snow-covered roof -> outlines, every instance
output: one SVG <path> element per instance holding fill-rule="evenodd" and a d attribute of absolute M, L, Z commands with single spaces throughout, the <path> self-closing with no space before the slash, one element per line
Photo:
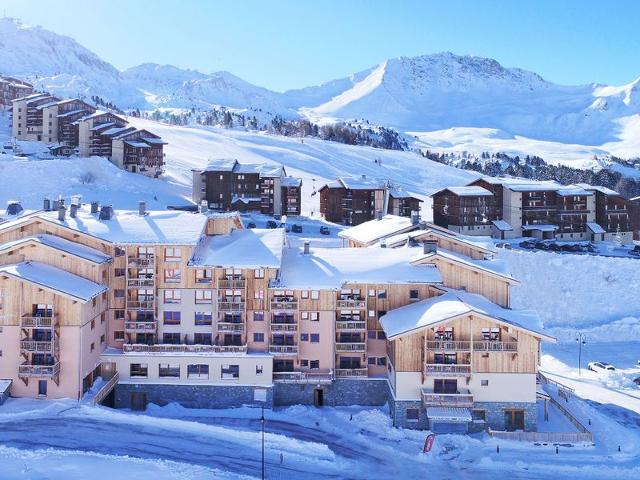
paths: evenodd
<path fill-rule="evenodd" d="M 91 281 L 63 270 L 51 266 L 36 262 L 22 262 L 22 263 L 0 266 L 0 273 L 19 280 L 35 284 L 40 286 L 63 294 L 86 303 L 107 290 L 105 286 Z"/>
<path fill-rule="evenodd" d="M 447 320 L 472 313 L 482 314 L 505 323 L 530 332 L 549 340 L 556 340 L 541 332 L 542 326 L 540 319 L 533 311 L 518 311 L 504 308 L 479 295 L 458 290 L 448 289 L 446 293 L 410 304 L 390 311 L 379 319 L 387 338 L 392 339 L 415 331 L 423 328 L 436 325 Z"/>
<path fill-rule="evenodd" d="M 419 225 L 413 224 L 410 218 L 387 214 L 383 216 L 380 220 L 376 219 L 364 222 L 356 226 L 345 229 L 338 233 L 338 237 L 349 239 L 362 244 L 371 244 L 380 239 L 419 228 Z"/>
<path fill-rule="evenodd" d="M 286 187 L 301 187 L 302 183 L 302 179 L 296 177 L 286 176 L 281 178 L 281 186 Z"/>
<path fill-rule="evenodd" d="M 476 249 L 484 251 L 489 254 L 496 253 L 479 242 L 472 240 L 465 236 L 460 235 L 442 228 L 432 228 L 432 225 L 426 224 L 430 226 L 424 230 L 420 229 L 420 230 L 411 231 L 387 237 L 386 242 L 387 246 L 395 246 L 405 244 L 408 239 L 418 238 L 424 235 L 431 235 L 452 241 L 453 242 L 462 243 Z"/>
<path fill-rule="evenodd" d="M 295 248 L 285 248 L 278 286 L 295 289 L 339 289 L 346 283 L 393 284 L 420 283 L 441 283 L 442 279 L 435 265 L 412 265 L 409 260 L 413 254 L 412 249 L 393 249 L 377 247 L 368 248 L 311 248 L 309 254 L 304 254 L 302 250 Z"/>
<path fill-rule="evenodd" d="M 384 189 L 384 184 L 380 180 L 367 177 L 363 175 L 359 177 L 341 177 L 337 180 L 345 187 L 343 188 L 354 190 L 363 189 L 367 190 L 372 189 Z"/>
<path fill-rule="evenodd" d="M 167 142 L 158 137 L 150 137 L 146 136 L 148 137 L 141 137 L 142 140 L 147 143 L 155 145 L 165 145 L 168 143 Z"/>
<path fill-rule="evenodd" d="M 552 232 L 557 231 L 559 227 L 557 225 L 549 224 L 524 224 L 526 225 L 522 225 L 522 229 L 525 230 L 534 230 L 544 232 Z"/>
<path fill-rule="evenodd" d="M 130 146 L 136 148 L 145 148 L 143 149 L 152 148 L 147 143 L 140 141 L 130 140 L 126 140 L 125 143 Z"/>
<path fill-rule="evenodd" d="M 498 230 L 503 231 L 511 231 L 514 229 L 513 228 L 509 223 L 504 220 L 493 220 L 492 223 Z"/>
<path fill-rule="evenodd" d="M 428 407 L 426 410 L 427 416 L 429 420 L 434 421 L 465 422 L 472 422 L 472 416 L 469 408 L 455 407 Z"/>
<path fill-rule="evenodd" d="M 449 187 L 445 189 L 453 193 L 458 196 L 493 196 L 493 193 L 486 189 L 482 187 L 476 186 L 460 186 L 456 187 Z"/>
<path fill-rule="evenodd" d="M 415 198 L 420 202 L 422 202 L 422 200 L 415 197 L 405 190 L 401 188 L 393 188 L 389 190 L 389 194 L 391 197 L 400 199 L 401 198 Z"/>
<path fill-rule="evenodd" d="M 78 109 L 63 113 L 57 115 L 57 118 L 64 118 L 82 113 L 87 111 L 84 109 Z"/>
<path fill-rule="evenodd" d="M 32 93 L 32 94 L 14 99 L 11 101 L 14 102 L 29 101 L 41 98 L 45 98 L 50 96 L 49 95 L 41 93 Z"/>
<path fill-rule="evenodd" d="M 239 230 L 232 230 L 230 234 L 209 236 L 197 247 L 189 263 L 193 267 L 210 267 L 261 268 L 280 268 L 281 264 L 285 238 L 284 229 L 241 229 Z"/>
<path fill-rule="evenodd" d="M 113 127 L 101 132 L 102 135 L 111 136 L 115 136 L 119 135 L 128 131 L 135 131 L 135 127 L 128 126 L 124 126 L 122 127 Z"/>
<path fill-rule="evenodd" d="M 516 192 L 527 192 L 550 191 L 556 191 L 562 186 L 554 182 L 538 182 L 534 183 L 507 184 L 506 188 Z"/>
<path fill-rule="evenodd" d="M 95 131 L 107 129 L 112 127 L 116 125 L 116 123 L 114 122 L 104 122 L 106 123 L 102 123 L 94 125 L 90 130 L 91 131 Z"/>
<path fill-rule="evenodd" d="M 63 238 L 48 234 L 39 234 L 4 243 L 0 245 L 0 252 L 4 251 L 33 242 L 79 257 L 92 262 L 100 264 L 108 262 L 112 259 L 110 256 L 98 250 Z"/>
<path fill-rule="evenodd" d="M 204 214 L 173 210 L 149 211 L 143 216 L 139 215 L 138 211 L 122 210 L 116 210 L 110 220 L 100 220 L 98 214 L 91 214 L 88 205 L 83 205 L 77 212 L 76 219 L 67 215 L 63 222 L 59 221 L 57 212 L 51 212 L 39 211 L 27 216 L 23 216 L 15 220 L 0 224 L 0 230 L 10 228 L 30 221 L 36 217 L 116 244 L 142 244 L 193 245 L 197 244 L 204 230 L 208 217 Z"/>
<path fill-rule="evenodd" d="M 580 196 L 593 195 L 593 191 L 587 190 L 577 185 L 568 185 L 557 190 L 557 194 L 561 196 Z"/>
<path fill-rule="evenodd" d="M 577 183 L 576 186 L 580 187 L 586 190 L 597 191 L 606 195 L 613 196 L 620 196 L 620 193 L 618 192 L 603 186 L 598 186 L 592 185 L 585 183 Z"/>
<path fill-rule="evenodd" d="M 507 272 L 503 261 L 499 259 L 483 260 L 472 259 L 466 256 L 440 248 L 434 252 L 426 253 L 419 253 L 412 258 L 412 263 L 422 263 L 434 257 L 439 257 L 443 259 L 451 261 L 470 268 L 483 271 L 487 273 L 501 277 L 512 283 L 520 283 Z M 413 247 L 413 252 L 422 250 Z"/>
<path fill-rule="evenodd" d="M 262 201 L 261 197 L 242 197 L 235 195 L 234 195 L 231 201 L 232 205 L 234 203 L 243 203 L 247 204 L 252 203 L 258 203 Z"/>
<path fill-rule="evenodd" d="M 592 231 L 592 233 L 597 234 L 603 234 L 607 232 L 597 223 L 595 222 L 587 222 L 586 225 L 588 229 Z"/>
<path fill-rule="evenodd" d="M 220 171 L 227 172 L 232 172 L 235 166 L 238 162 L 234 159 L 218 159 L 209 161 L 206 167 L 201 171 L 206 172 Z"/>

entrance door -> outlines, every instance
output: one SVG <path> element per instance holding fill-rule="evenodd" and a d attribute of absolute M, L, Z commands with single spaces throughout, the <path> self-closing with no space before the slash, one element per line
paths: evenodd
<path fill-rule="evenodd" d="M 453 379 L 434 379 L 434 393 L 453 394 L 457 393 L 457 380 Z"/>
<path fill-rule="evenodd" d="M 47 394 L 47 380 L 39 380 L 38 383 L 38 395 L 41 396 L 46 396 Z"/>
<path fill-rule="evenodd" d="M 317 407 L 322 407 L 324 404 L 324 393 L 323 389 L 314 389 L 314 405 Z"/>
<path fill-rule="evenodd" d="M 524 421 L 524 410 L 518 409 L 512 410 L 505 410 L 505 431 L 525 430 Z"/>
<path fill-rule="evenodd" d="M 143 411 L 146 409 L 147 401 L 147 396 L 145 392 L 132 392 L 130 397 L 131 403 L 131 409 L 135 411 Z"/>

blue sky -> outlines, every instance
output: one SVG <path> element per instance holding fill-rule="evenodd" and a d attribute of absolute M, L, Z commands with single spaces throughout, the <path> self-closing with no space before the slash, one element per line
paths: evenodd
<path fill-rule="evenodd" d="M 495 58 L 504 65 L 532 70 L 551 81 L 564 84 L 600 83 L 625 84 L 640 76 L 640 1 L 542 0 L 501 0 L 398 1 L 324 0 L 315 2 L 299 0 L 244 1 L 184 0 L 0 0 L 0 7 L 6 14 L 72 37 L 121 70 L 148 61 L 208 72 L 227 70 L 252 83 L 279 91 L 317 84 L 368 68 L 389 57 L 410 56 L 447 51 Z"/>

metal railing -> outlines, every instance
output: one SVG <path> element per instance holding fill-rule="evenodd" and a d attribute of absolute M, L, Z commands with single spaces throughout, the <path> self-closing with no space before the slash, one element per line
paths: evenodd
<path fill-rule="evenodd" d="M 245 308 L 245 302 L 230 302 L 222 300 L 219 300 L 217 304 L 218 306 L 218 310 L 221 311 L 243 311 Z"/>
<path fill-rule="evenodd" d="M 224 332 L 234 332 L 241 333 L 245 331 L 245 326 L 243 322 L 238 323 L 232 322 L 217 322 L 217 331 Z"/>
<path fill-rule="evenodd" d="M 273 380 L 285 383 L 327 383 L 333 381 L 333 372 L 330 370 L 326 371 L 307 371 L 285 372 L 273 372 Z"/>
<path fill-rule="evenodd" d="M 127 309 L 136 310 L 154 310 L 154 300 L 146 300 L 142 301 L 136 300 L 131 300 L 127 299 L 126 306 L 127 304 Z"/>
<path fill-rule="evenodd" d="M 119 372 L 115 372 L 113 376 L 109 380 L 95 395 L 92 400 L 92 405 L 97 405 L 101 403 L 109 394 L 118 382 L 119 380 Z"/>
<path fill-rule="evenodd" d="M 141 278 L 131 278 L 127 280 L 127 284 L 128 288 L 154 287 L 155 283 L 155 279 Z"/>
<path fill-rule="evenodd" d="M 441 340 L 426 340 L 426 347 L 428 350 L 461 351 L 470 351 L 471 347 L 471 341 Z"/>
<path fill-rule="evenodd" d="M 246 285 L 246 280 L 242 279 L 229 279 L 223 278 L 218 280 L 218 288 L 223 289 L 244 289 Z"/>
<path fill-rule="evenodd" d="M 127 262 L 128 266 L 133 267 L 150 267 L 155 265 L 155 256 L 146 256 L 142 257 L 128 257 Z"/>
<path fill-rule="evenodd" d="M 467 389 L 460 389 L 460 391 L 456 393 L 436 393 L 431 390 L 421 389 L 421 395 L 422 401 L 424 406 L 449 407 L 460 407 L 469 408 L 473 407 L 473 396 Z"/>
<path fill-rule="evenodd" d="M 37 353 L 46 353 L 53 354 L 54 351 L 56 351 L 57 344 L 53 340 L 49 341 L 41 341 L 29 339 L 21 340 L 20 345 L 21 350 L 26 352 Z"/>
<path fill-rule="evenodd" d="M 244 353 L 247 349 L 246 345 L 199 345 L 177 344 L 155 344 L 151 345 L 143 344 L 123 344 L 123 353 Z"/>
<path fill-rule="evenodd" d="M 431 375 L 436 374 L 442 376 L 465 376 L 471 374 L 471 364 L 433 364 L 425 363 L 424 367 L 424 371 L 425 375 Z"/>
<path fill-rule="evenodd" d="M 366 343 L 354 342 L 355 343 L 340 342 L 335 344 L 336 352 L 366 352 Z"/>
<path fill-rule="evenodd" d="M 269 347 L 269 351 L 270 353 L 279 354 L 297 354 L 298 352 L 298 346 L 296 345 L 270 345 Z"/>
<path fill-rule="evenodd" d="M 296 332 L 298 329 L 298 325 L 295 323 L 271 323 L 270 328 L 272 332 Z"/>
<path fill-rule="evenodd" d="M 53 327 L 55 316 L 25 316 L 27 315 L 21 317 L 20 322 L 20 326 L 23 328 L 42 328 L 44 329 Z"/>
<path fill-rule="evenodd" d="M 350 330 L 366 330 L 366 321 L 336 321 L 336 330 L 343 330 L 341 331 Z"/>
<path fill-rule="evenodd" d="M 297 310 L 298 306 L 298 302 L 294 300 L 290 301 L 272 301 L 271 304 L 271 309 L 274 310 L 285 310 L 283 311 L 292 310 Z"/>
<path fill-rule="evenodd" d="M 510 352 L 517 351 L 518 347 L 517 342 L 513 341 L 506 342 L 500 341 L 473 341 L 473 349 L 479 351 L 506 351 Z"/>
<path fill-rule="evenodd" d="M 18 376 L 23 378 L 34 377 L 54 377 L 59 375 L 60 371 L 60 364 L 59 362 L 52 365 L 45 365 L 23 364 L 19 366 Z"/>
<path fill-rule="evenodd" d="M 337 308 L 342 309 L 340 308 L 349 309 L 358 309 L 362 310 L 366 309 L 366 301 L 362 299 L 341 299 L 337 301 Z"/>
<path fill-rule="evenodd" d="M 157 325 L 155 321 L 126 321 L 124 327 L 126 332 L 145 333 L 150 333 L 155 332 Z"/>
<path fill-rule="evenodd" d="M 360 377 L 367 377 L 368 373 L 368 368 L 339 369 L 341 368 L 335 370 L 335 376 L 339 378 Z"/>

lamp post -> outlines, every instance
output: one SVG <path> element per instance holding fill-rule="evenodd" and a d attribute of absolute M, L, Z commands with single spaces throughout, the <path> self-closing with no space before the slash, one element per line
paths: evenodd
<path fill-rule="evenodd" d="M 581 354 L 582 346 L 586 344 L 586 336 L 584 333 L 578 332 L 576 334 L 576 342 L 578 343 L 579 347 L 579 376 L 581 376 Z"/>
<path fill-rule="evenodd" d="M 265 476 L 265 458 L 264 435 L 264 430 L 265 422 L 264 411 L 264 407 L 262 407 L 262 412 L 260 420 L 261 424 L 261 449 L 262 453 L 261 460 L 261 479 L 264 480 Z"/>

